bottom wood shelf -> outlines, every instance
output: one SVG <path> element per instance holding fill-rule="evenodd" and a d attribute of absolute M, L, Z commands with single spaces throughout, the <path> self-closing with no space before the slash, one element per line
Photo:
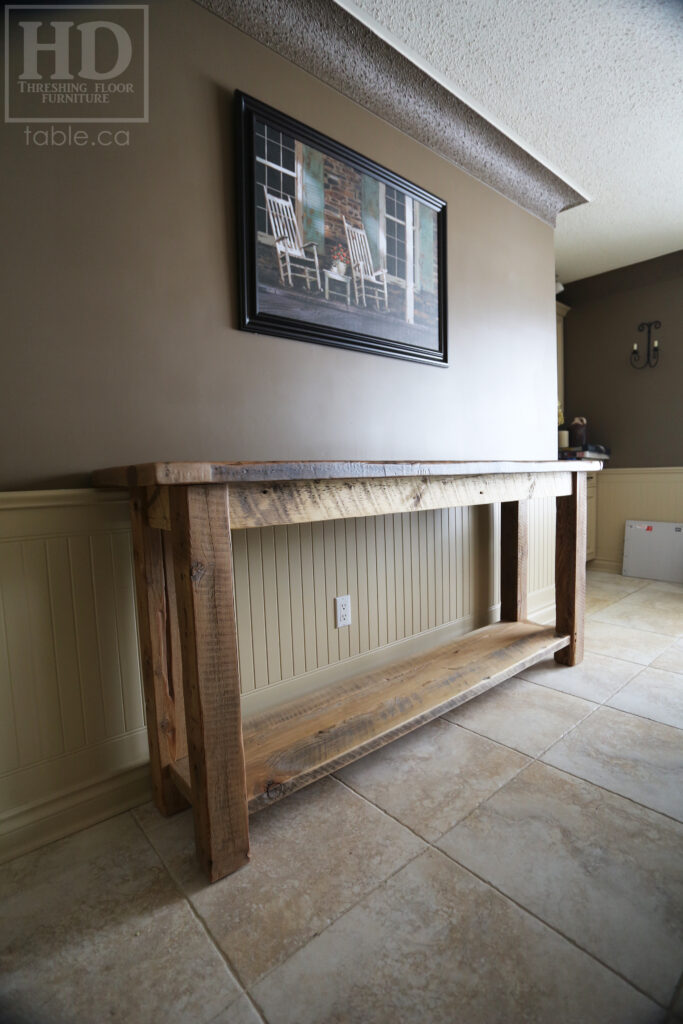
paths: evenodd
<path fill-rule="evenodd" d="M 569 636 L 556 636 L 553 628 L 526 622 L 504 622 L 482 628 L 429 653 L 338 683 L 247 718 L 243 725 L 249 810 L 253 812 L 380 747 L 487 690 L 569 644 Z M 187 757 L 171 766 L 171 774 L 179 789 L 190 799 L 190 777 Z"/>

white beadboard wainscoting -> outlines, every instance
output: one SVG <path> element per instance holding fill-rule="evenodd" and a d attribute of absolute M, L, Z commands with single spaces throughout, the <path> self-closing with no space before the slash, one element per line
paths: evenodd
<path fill-rule="evenodd" d="M 596 557 L 591 564 L 592 568 L 618 573 L 622 571 L 625 528 L 626 520 L 651 520 L 661 522 L 683 522 L 683 467 L 607 469 L 597 474 L 597 528 Z"/>
<path fill-rule="evenodd" d="M 0 861 L 145 801 L 149 796 L 146 735 L 137 642 L 130 527 L 126 494 L 87 490 L 0 493 Z M 233 532 L 240 665 L 245 715 L 263 704 L 415 651 L 444 642 L 498 616 L 499 506 L 485 506 Z M 554 498 L 531 501 L 530 528 L 530 615 L 548 621 L 554 614 Z M 352 624 L 347 630 L 334 629 L 333 596 L 351 594 Z"/>

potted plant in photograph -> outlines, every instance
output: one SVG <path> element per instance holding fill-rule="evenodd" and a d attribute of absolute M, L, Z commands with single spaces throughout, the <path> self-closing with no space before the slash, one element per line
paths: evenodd
<path fill-rule="evenodd" d="M 341 276 L 345 276 L 349 260 L 348 252 L 342 244 L 337 244 L 332 248 L 330 257 L 332 269 Z"/>

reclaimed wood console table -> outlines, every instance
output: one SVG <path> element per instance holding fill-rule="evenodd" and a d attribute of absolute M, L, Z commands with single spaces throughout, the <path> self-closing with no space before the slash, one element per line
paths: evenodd
<path fill-rule="evenodd" d="M 197 855 L 211 882 L 243 866 L 249 859 L 248 815 L 446 712 L 549 655 L 566 666 L 582 661 L 586 546 L 586 474 L 601 469 L 601 462 L 385 462 L 154 463 L 95 472 L 94 485 L 130 489 L 138 620 L 153 787 L 157 806 L 166 816 L 193 804 Z M 432 652 L 357 676 L 259 713 L 242 722 L 230 530 L 501 502 L 501 622 L 475 631 Z M 527 622 L 528 499 L 542 496 L 557 497 L 556 556 L 556 629 Z"/>

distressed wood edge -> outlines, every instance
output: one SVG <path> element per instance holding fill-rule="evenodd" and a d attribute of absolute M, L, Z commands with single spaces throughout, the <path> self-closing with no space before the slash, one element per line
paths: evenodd
<path fill-rule="evenodd" d="M 249 798 L 249 813 L 254 813 L 277 802 L 294 792 L 332 773 L 445 714 L 472 699 L 477 697 L 548 656 L 556 653 L 569 645 L 570 637 L 563 635 L 549 639 L 542 649 L 533 653 L 443 702 L 413 718 L 378 735 L 341 755 L 272 788 L 270 793 L 264 792 Z"/>
<path fill-rule="evenodd" d="M 181 645 L 186 728 L 197 856 L 210 881 L 216 881 L 245 865 L 249 859 L 249 837 L 234 596 L 234 586 L 227 488 L 193 485 L 173 489 L 170 502 L 177 606 Z"/>
<path fill-rule="evenodd" d="M 541 660 L 569 646 L 570 637 L 566 635 L 551 635 L 552 627 L 545 627 L 549 635 L 542 648 L 533 652 L 489 677 L 403 723 L 377 735 L 364 743 L 350 749 L 341 755 L 283 783 L 279 783 L 270 793 L 264 792 L 248 798 L 249 814 L 255 813 L 300 789 L 374 751 L 482 694 Z M 189 760 L 186 756 L 169 766 L 171 777 L 181 793 L 191 800 L 191 786 Z M 545 628 L 538 625 L 539 632 Z M 273 713 L 277 716 L 277 708 Z"/>
<path fill-rule="evenodd" d="M 559 636 L 547 644 L 542 650 L 493 676 L 476 684 L 459 694 L 399 726 L 380 734 L 363 744 L 351 749 L 338 757 L 277 786 L 270 794 L 262 793 L 249 798 L 249 814 L 255 813 L 277 802 L 290 794 L 351 763 L 452 710 L 487 691 L 541 660 L 569 645 L 569 636 Z M 188 758 L 183 758 L 171 766 L 171 774 L 180 791 L 189 794 L 190 790 L 190 779 Z"/>
<path fill-rule="evenodd" d="M 169 615 L 173 614 L 169 606 L 166 562 L 162 534 L 147 524 L 145 513 L 145 493 L 140 488 L 131 491 L 130 511 L 137 626 L 143 693 L 153 789 L 156 806 L 166 817 L 186 808 L 186 803 L 169 778 L 166 765 L 174 758 L 176 733 L 184 751 L 184 715 L 181 701 L 179 707 L 170 695 L 169 682 L 171 652 L 168 648 Z"/>
<path fill-rule="evenodd" d="M 431 477 L 313 481 L 301 480 L 238 484 L 229 485 L 230 516 L 233 529 L 244 529 L 386 515 L 443 508 L 471 507 L 504 502 L 526 501 L 534 497 L 551 497 L 571 494 L 573 477 L 567 473 L 545 474 L 511 473 L 501 474 L 448 477 Z"/>
<path fill-rule="evenodd" d="M 501 620 L 506 621 L 515 621 L 526 620 L 528 616 L 529 536 L 529 506 L 526 500 L 518 501 L 501 501 L 500 585 Z"/>
<path fill-rule="evenodd" d="M 235 462 L 157 462 L 106 468 L 92 472 L 92 481 L 95 488 L 130 488 L 139 486 L 235 483 L 280 482 L 289 480 L 380 479 L 415 477 L 463 476 L 523 472 L 543 473 L 552 472 L 598 472 L 602 467 L 602 462 L 583 460 L 530 460 L 526 461 L 484 460 L 462 461 L 434 460 L 382 461 L 352 460 L 299 460 L 295 461 Z"/>
<path fill-rule="evenodd" d="M 322 0 L 284 0 L 278 5 L 276 18 L 269 0 L 194 0 L 198 4 L 406 134 L 554 228 L 558 212 L 586 203 L 587 198 L 557 175 L 341 6 Z"/>
<path fill-rule="evenodd" d="M 581 663 L 584 656 L 585 607 L 586 599 L 587 508 L 587 477 L 576 477 L 573 481 L 572 494 L 556 498 L 556 543 L 555 560 L 556 616 L 557 628 L 570 636 L 568 648 L 555 653 L 555 661 L 560 665 L 573 666 Z"/>
<path fill-rule="evenodd" d="M 189 762 L 189 756 L 185 756 L 169 764 L 168 769 L 170 777 L 178 790 L 191 805 L 192 802 L 192 789 Z"/>
<path fill-rule="evenodd" d="M 146 515 L 149 526 L 159 530 L 170 532 L 171 528 L 170 506 L 169 491 L 168 487 L 158 485 L 146 488 Z"/>

